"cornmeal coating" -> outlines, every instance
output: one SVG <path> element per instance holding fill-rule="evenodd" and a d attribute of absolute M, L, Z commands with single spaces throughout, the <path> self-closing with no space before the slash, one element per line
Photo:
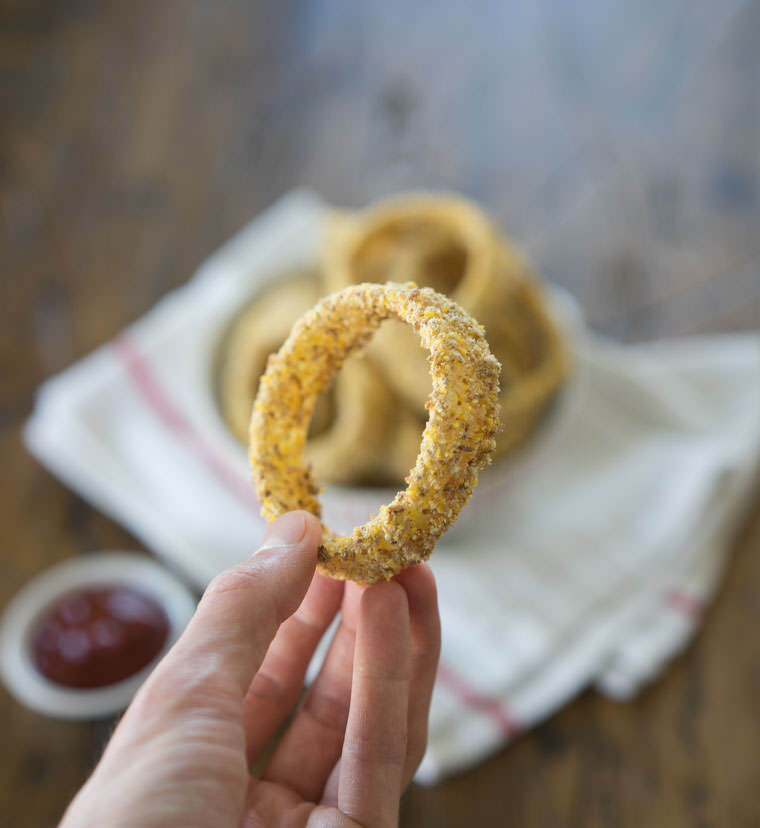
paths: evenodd
<path fill-rule="evenodd" d="M 307 430 L 317 395 L 327 386 L 349 353 L 363 346 L 383 320 L 396 317 L 413 327 L 428 352 L 433 388 L 426 406 L 429 414 L 416 463 L 406 478 L 407 486 L 390 504 L 380 507 L 379 514 L 344 538 L 324 526 L 318 568 L 328 575 L 368 584 L 387 578 L 429 557 L 438 538 L 448 529 L 472 494 L 480 469 L 489 462 L 500 426 L 499 385 L 500 365 L 491 353 L 482 327 L 453 301 L 431 289 L 389 282 L 353 285 L 326 297 L 297 321 L 280 351 L 270 356 L 253 408 L 250 432 L 250 461 L 263 516 L 270 521 L 289 510 L 304 509 L 320 517 L 319 489 L 303 459 Z"/>

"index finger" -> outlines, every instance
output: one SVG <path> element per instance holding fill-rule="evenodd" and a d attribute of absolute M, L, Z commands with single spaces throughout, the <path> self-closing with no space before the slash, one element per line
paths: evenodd
<path fill-rule="evenodd" d="M 406 593 L 399 583 L 387 582 L 366 589 L 361 600 L 355 650 L 350 710 L 340 764 L 340 778 L 338 788 L 338 808 L 364 826 L 391 826 L 397 824 L 407 746 L 407 719 L 411 672 L 411 642 L 409 608 Z"/>

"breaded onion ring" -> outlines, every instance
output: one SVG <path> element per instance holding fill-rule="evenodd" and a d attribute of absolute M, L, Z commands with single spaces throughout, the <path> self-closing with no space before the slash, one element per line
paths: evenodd
<path fill-rule="evenodd" d="M 318 481 L 340 485 L 394 485 L 405 477 L 417 454 L 423 423 L 392 391 L 375 365 L 357 354 L 346 361 L 332 389 L 318 397 L 309 429 L 305 457 Z M 217 363 L 219 407 L 228 427 L 243 444 L 247 445 L 254 398 L 269 355 L 277 351 L 287 337 L 295 320 L 322 296 L 317 270 L 282 280 L 264 291 L 240 311 L 227 329 L 220 345 Z M 429 382 L 429 375 L 426 370 L 424 377 Z"/>
<path fill-rule="evenodd" d="M 229 429 L 243 444 L 247 444 L 252 408 L 260 376 L 265 369 L 267 359 L 285 340 L 295 320 L 315 303 L 322 294 L 316 269 L 310 269 L 291 278 L 285 273 L 281 280 L 257 296 L 238 313 L 226 331 L 220 349 L 218 364 L 218 394 L 221 412 Z M 330 407 L 323 398 L 312 424 L 312 431 L 317 433 L 326 429 L 332 418 Z"/>
<path fill-rule="evenodd" d="M 323 299 L 299 320 L 279 352 L 271 356 L 254 405 L 250 433 L 250 456 L 253 476 L 263 516 L 270 521 L 286 511 L 300 508 L 321 516 L 318 489 L 303 459 L 307 428 L 317 394 L 325 388 L 349 353 L 363 346 L 384 319 L 397 318 L 413 326 L 429 356 L 433 386 L 427 405 L 429 414 L 416 463 L 407 477 L 407 488 L 397 494 L 391 504 L 382 506 L 378 515 L 346 537 L 339 537 L 324 526 L 318 568 L 331 576 L 369 583 L 389 578 L 413 564 L 428 558 L 437 539 L 446 531 L 470 497 L 480 469 L 490 461 L 499 427 L 499 362 L 492 356 L 481 326 L 451 300 L 428 288 L 419 288 L 413 283 L 364 284 L 351 286 Z"/>
<path fill-rule="evenodd" d="M 459 196 L 444 194 L 409 194 L 384 201 L 356 213 L 333 212 L 326 224 L 322 272 L 327 286 L 333 290 L 364 281 L 413 281 L 449 296 L 483 324 L 492 353 L 502 363 L 501 388 L 502 419 L 504 427 L 497 438 L 494 459 L 525 442 L 556 394 L 568 370 L 568 359 L 561 334 L 547 309 L 547 302 L 526 258 L 508 239 L 502 236 L 481 208 Z M 413 331 L 396 321 L 384 325 L 366 349 L 367 356 L 378 366 L 387 384 L 415 412 L 421 412 L 430 389 L 429 370 Z M 406 465 L 410 466 L 416 446 L 411 446 Z"/>

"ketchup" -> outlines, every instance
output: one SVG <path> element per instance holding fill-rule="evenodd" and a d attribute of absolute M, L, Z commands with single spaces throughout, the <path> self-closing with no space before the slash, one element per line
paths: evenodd
<path fill-rule="evenodd" d="M 44 614 L 32 635 L 32 656 L 35 665 L 42 675 L 60 685 L 75 688 L 99 688 L 118 682 L 131 676 L 150 663 L 160 652 L 167 639 L 169 624 L 165 611 L 152 597 L 132 587 L 114 586 L 82 589 L 65 595 Z"/>

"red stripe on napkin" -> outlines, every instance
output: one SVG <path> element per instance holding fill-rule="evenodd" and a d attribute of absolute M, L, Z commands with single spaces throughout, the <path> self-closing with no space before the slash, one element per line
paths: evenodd
<path fill-rule="evenodd" d="M 686 616 L 694 621 L 700 620 L 704 612 L 705 608 L 704 604 L 699 598 L 678 590 L 671 590 L 665 594 L 665 603 L 669 608 Z"/>
<path fill-rule="evenodd" d="M 112 342 L 112 349 L 123 364 L 140 395 L 158 418 L 175 437 L 183 442 L 191 451 L 209 470 L 222 486 L 246 508 L 254 512 L 256 517 L 260 522 L 259 506 L 254 493 L 252 484 L 244 480 L 226 464 L 203 437 L 161 386 L 150 367 L 130 337 L 123 335 Z"/>
<path fill-rule="evenodd" d="M 467 681 L 446 664 L 440 663 L 438 668 L 437 679 L 445 689 L 455 696 L 466 706 L 490 717 L 493 722 L 498 726 L 501 733 L 506 739 L 511 739 L 521 733 L 523 728 L 516 720 L 506 704 L 498 698 L 486 696 L 470 686 Z"/>

